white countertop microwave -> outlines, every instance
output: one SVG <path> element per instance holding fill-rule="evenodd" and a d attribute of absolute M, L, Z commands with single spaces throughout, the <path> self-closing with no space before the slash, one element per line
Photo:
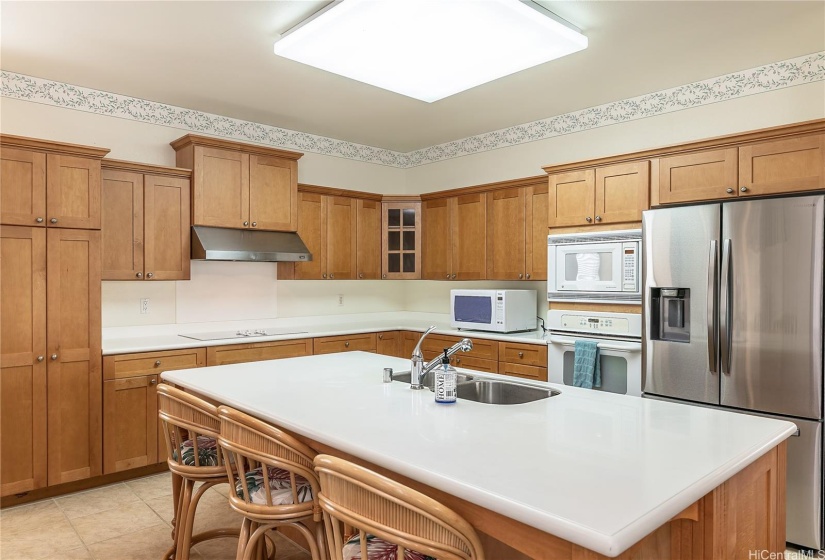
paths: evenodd
<path fill-rule="evenodd" d="M 627 304 L 641 304 L 641 261 L 642 239 L 641 230 L 621 230 L 582 233 L 578 234 L 557 234 L 548 236 L 548 301 L 597 302 Z"/>
<path fill-rule="evenodd" d="M 537 326 L 537 292 L 533 290 L 458 289 L 451 291 L 451 324 L 453 328 L 498 332 L 512 332 L 534 330 Z"/>

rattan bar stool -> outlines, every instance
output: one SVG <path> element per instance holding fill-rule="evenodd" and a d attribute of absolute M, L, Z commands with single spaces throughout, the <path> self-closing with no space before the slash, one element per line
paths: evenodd
<path fill-rule="evenodd" d="M 216 406 L 167 384 L 160 384 L 157 391 L 159 402 L 159 415 L 167 448 L 167 462 L 173 477 L 173 490 L 175 502 L 175 517 L 172 536 L 174 543 L 164 557 L 179 560 L 189 560 L 191 546 L 205 540 L 227 537 L 239 537 L 240 529 L 215 529 L 192 535 L 196 510 L 200 499 L 210 487 L 229 481 L 223 453 L 218 444 L 220 425 Z M 196 483 L 202 484 L 195 490 Z"/>
<path fill-rule="evenodd" d="M 244 516 L 236 560 L 249 560 L 259 554 L 263 536 L 271 529 L 288 525 L 300 531 L 307 540 L 313 560 L 325 560 L 322 514 L 318 502 L 319 484 L 313 468 L 314 451 L 288 434 L 273 426 L 227 406 L 222 406 L 217 409 L 220 420 L 220 436 L 218 441 L 225 454 L 233 463 L 233 468 L 226 466 L 226 473 L 231 480 L 229 496 L 230 506 Z"/>
<path fill-rule="evenodd" d="M 379 559 L 416 560 L 484 560 L 484 553 L 478 536 L 470 524 L 456 513 L 428 496 L 358 465 L 329 455 L 318 455 L 313 462 L 321 484 L 320 505 L 323 511 L 328 546 L 331 560 Z"/>

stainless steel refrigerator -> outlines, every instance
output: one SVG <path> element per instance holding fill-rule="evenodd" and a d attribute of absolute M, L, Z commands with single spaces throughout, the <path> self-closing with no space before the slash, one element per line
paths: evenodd
<path fill-rule="evenodd" d="M 749 200 L 651 210 L 643 213 L 643 293 L 645 318 L 643 390 L 645 397 L 672 400 L 794 421 L 800 432 L 788 441 L 787 540 L 793 544 L 822 550 L 825 533 L 823 526 L 823 248 L 825 196 L 803 196 L 758 200 Z"/>

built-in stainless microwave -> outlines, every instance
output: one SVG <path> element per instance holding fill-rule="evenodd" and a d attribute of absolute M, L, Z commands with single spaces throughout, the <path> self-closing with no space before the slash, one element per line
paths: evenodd
<path fill-rule="evenodd" d="M 499 332 L 511 332 L 532 330 L 537 328 L 537 292 L 533 290 L 458 289 L 451 291 L 451 326 L 455 328 Z"/>
<path fill-rule="evenodd" d="M 602 302 L 606 303 L 641 304 L 641 229 L 572 234 L 548 235 L 548 301 Z"/>

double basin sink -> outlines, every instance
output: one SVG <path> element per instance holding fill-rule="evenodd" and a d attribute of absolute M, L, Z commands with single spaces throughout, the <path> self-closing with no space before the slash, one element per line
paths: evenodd
<path fill-rule="evenodd" d="M 457 379 L 456 392 L 457 398 L 488 404 L 497 404 L 504 405 L 521 404 L 535 401 L 558 395 L 560 392 L 555 390 L 507 381 L 502 381 L 476 378 L 469 374 L 457 373 Z M 392 380 L 410 384 L 411 376 L 409 371 L 393 373 Z M 422 379 L 422 383 L 432 391 L 434 387 L 435 377 L 434 372 L 428 372 Z"/>

